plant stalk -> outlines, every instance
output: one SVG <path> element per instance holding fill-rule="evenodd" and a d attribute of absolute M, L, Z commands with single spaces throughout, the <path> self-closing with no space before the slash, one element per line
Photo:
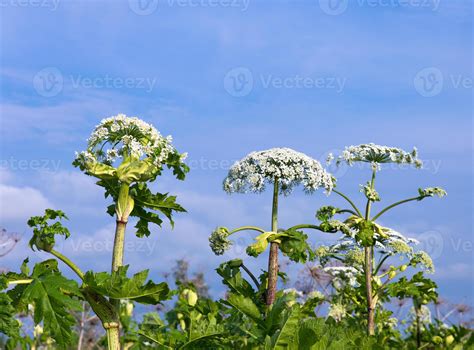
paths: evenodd
<path fill-rule="evenodd" d="M 108 350 L 120 350 L 120 338 L 119 327 L 117 323 L 117 326 L 106 328 L 107 342 L 108 346 Z"/>
<path fill-rule="evenodd" d="M 116 209 L 117 217 L 112 259 L 112 272 L 118 271 L 119 267 L 123 266 L 124 248 L 126 227 L 129 215 L 132 209 L 129 206 L 130 201 L 129 196 L 130 185 L 125 183 L 121 185 L 119 196 L 116 205 Z M 116 327 L 109 327 L 103 326 L 106 328 L 108 345 L 108 350 L 120 350 L 120 326 L 118 322 Z M 120 300 L 116 299 L 111 299 L 110 301 L 118 315 L 120 311 Z"/>
<path fill-rule="evenodd" d="M 367 298 L 367 332 L 369 336 L 375 335 L 375 305 L 373 301 L 372 285 L 373 265 L 373 247 L 364 247 L 365 269 L 366 296 Z M 371 205 L 371 200 L 367 199 L 365 220 L 368 221 L 370 220 Z M 373 190 L 374 184 L 376 171 L 373 169 L 372 176 L 370 185 Z"/>
<path fill-rule="evenodd" d="M 278 271 L 279 268 L 278 263 L 278 256 L 279 244 L 276 242 L 271 242 L 269 255 L 268 266 L 268 283 L 266 301 L 266 305 L 272 305 L 275 299 L 276 291 L 277 287 Z M 279 185 L 278 178 L 275 178 L 274 182 L 274 186 L 272 208 L 272 219 L 271 226 L 272 232 L 278 232 L 278 203 Z"/>

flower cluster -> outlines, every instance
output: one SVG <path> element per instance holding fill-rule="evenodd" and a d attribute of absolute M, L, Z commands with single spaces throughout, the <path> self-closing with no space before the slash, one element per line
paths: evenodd
<path fill-rule="evenodd" d="M 75 165 L 85 168 L 92 164 L 101 163 L 111 166 L 118 158 L 131 158 L 137 160 L 146 158 L 150 160 L 153 165 L 160 168 L 166 161 L 171 154 L 178 154 L 172 145 L 172 140 L 171 136 L 163 137 L 155 127 L 135 117 L 128 117 L 123 114 L 119 114 L 102 120 L 92 133 L 88 140 L 87 150 L 77 153 L 76 151 L 76 158 Z M 179 159 L 184 160 L 187 154 L 182 154 Z"/>
<path fill-rule="evenodd" d="M 367 199 L 373 202 L 380 201 L 380 197 L 378 193 L 370 184 L 370 183 L 365 184 L 367 185 L 361 185 L 360 184 L 361 188 L 360 192 L 364 193 Z"/>
<path fill-rule="evenodd" d="M 366 162 L 371 163 L 374 169 L 379 169 L 381 163 L 413 164 L 418 168 L 422 168 L 422 161 L 418 157 L 417 150 L 415 147 L 411 152 L 407 152 L 399 148 L 377 145 L 373 143 L 363 144 L 356 146 L 352 146 L 346 147 L 341 156 L 337 157 L 336 164 L 344 162 L 352 166 L 354 162 Z"/>
<path fill-rule="evenodd" d="M 213 252 L 217 255 L 221 255 L 232 246 L 232 241 L 229 240 L 228 237 L 230 233 L 228 229 L 224 227 L 217 227 L 212 233 L 209 238 L 210 246 Z"/>
<path fill-rule="evenodd" d="M 421 189 L 422 188 L 418 189 L 418 190 L 420 197 L 432 197 L 436 195 L 441 198 L 447 195 L 447 192 L 443 189 L 439 187 L 429 187 L 431 188 Z"/>
<path fill-rule="evenodd" d="M 334 184 L 332 176 L 327 172 L 323 168 L 319 162 L 302 153 L 286 148 L 275 148 L 267 150 L 251 153 L 244 158 L 233 165 L 224 181 L 224 190 L 229 193 L 240 192 L 240 193 L 253 192 L 263 192 L 267 183 L 273 183 L 277 178 L 281 186 L 281 192 L 286 195 L 290 193 L 295 186 L 301 184 L 307 192 L 312 192 L 321 187 L 325 188 L 328 193 L 332 190 Z"/>
<path fill-rule="evenodd" d="M 345 306 L 339 303 L 334 303 L 329 306 L 329 309 L 328 316 L 331 317 L 338 322 L 340 322 L 346 315 L 346 310 Z"/>
<path fill-rule="evenodd" d="M 435 268 L 431 257 L 430 258 L 429 254 L 424 251 L 419 251 L 414 254 L 412 259 L 411 260 L 411 264 L 414 265 L 420 264 L 421 265 L 430 273 L 434 273 Z"/>
<path fill-rule="evenodd" d="M 344 281 L 350 285 L 350 286 L 354 287 L 358 286 L 357 277 L 360 273 L 357 269 L 351 266 L 328 266 L 323 268 L 323 271 L 333 277 L 333 284 L 336 289 L 338 289 L 345 285 Z"/>

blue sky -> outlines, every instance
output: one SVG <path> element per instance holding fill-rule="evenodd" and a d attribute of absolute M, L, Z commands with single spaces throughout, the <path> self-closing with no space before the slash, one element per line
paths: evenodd
<path fill-rule="evenodd" d="M 61 208 L 69 215 L 72 238 L 59 246 L 84 269 L 108 270 L 114 221 L 104 213 L 107 202 L 93 180 L 70 166 L 76 150 L 84 150 L 88 135 L 101 118 L 121 113 L 138 116 L 153 124 L 164 134 L 172 134 L 177 149 L 188 152 L 191 171 L 185 182 L 178 181 L 168 174 L 159 179 L 153 188 L 175 194 L 189 213 L 176 216 L 176 227 L 154 228 L 150 239 L 136 240 L 130 227 L 125 259 L 135 271 L 150 267 L 152 277 L 159 281 L 175 259 L 188 258 L 195 270 L 205 270 L 214 296 L 223 295 L 214 267 L 227 259 L 243 255 L 243 246 L 252 240 L 243 234 L 235 248 L 223 257 L 214 257 L 208 246 L 207 236 L 218 225 L 233 227 L 247 224 L 270 225 L 270 194 L 228 196 L 220 187 L 230 164 L 251 151 L 280 146 L 290 147 L 323 161 L 329 152 L 339 152 L 347 145 L 370 142 L 407 148 L 417 146 L 427 167 L 422 170 L 393 168 L 383 170 L 379 176 L 379 191 L 385 204 L 415 194 L 418 187 L 444 186 L 449 197 L 409 204 L 383 217 L 382 224 L 421 239 L 422 246 L 433 253 L 437 271 L 434 276 L 443 296 L 455 302 L 473 302 L 472 151 L 472 11 L 470 1 L 399 1 L 393 0 L 315 1 L 196 0 L 86 1 L 38 0 L 1 0 L 1 113 L 0 224 L 24 236 L 13 252 L 0 260 L 0 265 L 14 269 L 23 258 L 42 259 L 47 255 L 30 252 L 26 246 L 30 233 L 26 224 L 28 216 L 40 214 L 45 207 Z M 319 205 L 342 202 L 321 192 L 310 196 L 297 191 L 281 201 L 280 222 L 284 226 L 312 221 Z M 358 185 L 365 182 L 370 172 L 364 167 L 334 169 L 341 189 L 362 201 Z M 265 267 L 265 259 L 246 258 L 253 270 Z M 312 243 L 330 242 L 333 236 L 312 233 Z"/>

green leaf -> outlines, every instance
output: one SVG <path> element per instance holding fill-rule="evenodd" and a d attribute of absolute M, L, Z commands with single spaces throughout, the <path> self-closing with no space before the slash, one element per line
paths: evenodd
<path fill-rule="evenodd" d="M 286 311 L 279 331 L 272 336 L 272 349 L 297 349 L 297 336 L 299 327 L 300 309 L 296 304 L 292 309 Z"/>
<path fill-rule="evenodd" d="M 70 344 L 73 338 L 71 329 L 75 324 L 75 320 L 70 311 L 81 309 L 81 305 L 78 299 L 83 298 L 76 282 L 63 277 L 58 270 L 56 260 L 47 260 L 35 266 L 31 275 L 32 282 L 29 284 L 21 284 L 7 292 L 12 301 L 12 305 L 18 310 L 27 310 L 29 304 L 34 305 L 34 319 L 35 325 L 43 321 L 45 332 L 49 333 L 59 346 L 64 347 Z"/>
<path fill-rule="evenodd" d="M 254 243 L 247 247 L 246 251 L 249 256 L 257 257 L 259 255 L 264 252 L 267 247 L 269 243 L 269 239 L 274 236 L 278 234 L 274 232 L 265 232 L 255 237 L 255 243 Z"/>
<path fill-rule="evenodd" d="M 19 324 L 15 317 L 15 309 L 12 305 L 12 300 L 8 295 L 4 293 L 0 293 L 0 332 L 8 336 L 14 338 L 19 337 Z"/>
<path fill-rule="evenodd" d="M 259 309 L 255 303 L 250 298 L 235 294 L 229 293 L 227 300 L 224 302 L 230 305 L 235 309 L 257 322 L 260 322 L 262 317 Z"/>
<path fill-rule="evenodd" d="M 60 220 L 69 218 L 61 211 L 59 210 L 46 209 L 44 215 L 31 217 L 27 222 L 29 226 L 33 228 L 33 235 L 29 243 L 30 247 L 34 250 L 35 246 L 39 250 L 50 251 L 53 249 L 55 242 L 55 235 L 64 235 L 66 239 L 70 236 L 69 230 L 61 224 Z M 59 219 L 52 224 L 48 221 Z"/>
<path fill-rule="evenodd" d="M 315 254 L 313 250 L 307 241 L 308 236 L 301 231 L 293 230 L 285 231 L 285 236 L 281 235 L 280 238 L 281 242 L 279 246 L 280 250 L 293 261 L 303 263 L 309 260 L 314 260 Z"/>
<path fill-rule="evenodd" d="M 84 283 L 89 288 L 99 294 L 115 299 L 130 299 L 145 304 L 157 304 L 162 301 L 170 298 L 171 294 L 167 284 L 163 283 L 156 284 L 150 280 L 146 282 L 148 274 L 148 269 L 137 273 L 130 278 L 127 277 L 128 265 L 120 267 L 117 271 L 110 274 L 106 272 L 94 273 L 90 271 L 85 274 Z"/>

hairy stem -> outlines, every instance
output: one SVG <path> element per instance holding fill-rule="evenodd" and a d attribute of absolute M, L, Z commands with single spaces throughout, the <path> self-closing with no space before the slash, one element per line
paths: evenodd
<path fill-rule="evenodd" d="M 74 264 L 71 260 L 57 251 L 53 249 L 48 253 L 50 253 L 60 260 L 73 270 L 78 276 L 82 281 L 84 278 L 84 273 L 80 270 L 78 266 Z"/>
<path fill-rule="evenodd" d="M 115 326 L 111 326 L 107 328 L 106 327 L 107 342 L 108 346 L 108 350 L 120 350 L 120 341 L 119 326 L 118 324 Z"/>
<path fill-rule="evenodd" d="M 268 283 L 266 301 L 266 305 L 272 305 L 275 299 L 277 285 L 278 271 L 278 256 L 279 244 L 276 242 L 271 242 L 268 263 Z M 271 224 L 272 232 L 278 232 L 278 205 L 279 183 L 276 177 L 274 181 L 274 186 L 272 208 L 272 219 Z"/>
<path fill-rule="evenodd" d="M 123 264 L 125 238 L 125 234 L 128 217 L 132 209 L 133 201 L 129 197 L 130 185 L 125 183 L 120 186 L 120 191 L 116 205 L 116 209 L 117 217 L 112 259 L 112 272 L 117 271 Z M 120 326 L 118 322 L 116 327 L 108 328 L 104 326 L 107 332 L 108 348 L 110 350 L 120 349 Z M 119 314 L 120 310 L 120 300 L 116 299 L 109 300 L 114 308 L 116 313 Z"/>

